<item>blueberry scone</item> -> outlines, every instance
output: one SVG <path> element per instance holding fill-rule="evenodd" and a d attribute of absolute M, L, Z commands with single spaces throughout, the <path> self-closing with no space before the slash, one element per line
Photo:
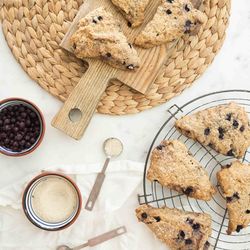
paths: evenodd
<path fill-rule="evenodd" d="M 192 32 L 201 24 L 205 22 L 206 18 L 205 14 L 198 10 L 193 7 L 192 3 L 188 0 L 162 0 L 162 4 L 158 8 L 156 13 L 152 20 L 150 21 L 142 32 L 135 40 L 135 44 L 144 48 L 149 48 L 160 45 L 177 40 L 184 35 Z"/>
<path fill-rule="evenodd" d="M 217 173 L 217 178 L 220 186 L 223 192 L 223 194 L 226 199 L 229 216 L 228 235 L 235 231 L 238 232 L 242 229 L 248 226 L 250 222 L 250 166 L 242 163 L 237 160 L 230 165 L 225 166 L 222 170 Z"/>
<path fill-rule="evenodd" d="M 209 249 L 210 243 L 209 245 L 208 239 L 211 234 L 211 219 L 210 215 L 203 213 L 187 212 L 174 208 L 173 209 L 165 207 L 163 208 L 154 208 L 147 205 L 141 205 L 136 211 L 136 215 L 139 221 L 145 223 L 149 228 L 156 236 L 156 237 L 162 241 L 172 250 L 191 250 L 204 250 Z"/>
<path fill-rule="evenodd" d="M 216 191 L 210 182 L 209 177 L 206 171 L 194 158 L 183 143 L 177 140 L 168 141 L 164 140 L 159 146 L 154 149 L 152 153 L 150 166 L 147 175 L 148 180 L 153 181 L 158 181 L 161 185 L 185 194 L 188 196 L 198 199 L 206 200 L 210 200 L 212 196 Z"/>
<path fill-rule="evenodd" d="M 182 133 L 188 137 L 198 141 L 199 142 L 204 145 L 212 147 L 215 150 L 223 155 L 232 156 L 239 158 L 243 157 L 247 149 L 250 145 L 250 129 L 249 125 L 248 116 L 244 108 L 232 102 L 228 104 L 218 106 L 201 111 L 184 117 L 176 121 L 175 125 L 178 130 Z"/>
<path fill-rule="evenodd" d="M 127 40 L 121 29 L 120 25 L 117 20 L 115 20 L 112 14 L 108 12 L 102 7 L 96 9 L 88 14 L 83 18 L 79 22 L 77 31 L 73 35 L 70 40 L 74 53 L 77 57 L 81 59 L 88 58 L 99 58 L 116 68 L 133 70 L 139 66 L 139 58 L 137 52 L 133 47 Z"/>
<path fill-rule="evenodd" d="M 118 8 L 128 21 L 129 26 L 135 27 L 140 25 L 143 23 L 145 16 L 145 11 L 148 4 L 150 0 L 111 0 L 116 7 Z"/>

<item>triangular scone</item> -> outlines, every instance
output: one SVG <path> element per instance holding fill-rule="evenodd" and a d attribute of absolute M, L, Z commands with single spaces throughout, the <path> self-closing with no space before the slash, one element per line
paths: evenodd
<path fill-rule="evenodd" d="M 171 42 L 181 37 L 186 33 L 190 33 L 194 31 L 200 24 L 205 22 L 206 16 L 201 12 L 193 7 L 191 2 L 188 0 L 162 0 L 162 4 L 158 8 L 156 13 L 151 22 L 150 21 L 142 32 L 135 40 L 135 44 L 144 48 L 149 48 L 170 42 Z"/>
<path fill-rule="evenodd" d="M 235 103 L 231 103 L 222 105 L 207 109 L 184 117 L 179 120 L 175 123 L 176 128 L 182 133 L 188 137 L 198 141 L 199 142 L 204 145 L 208 145 L 218 152 L 225 155 L 232 156 L 239 158 L 243 157 L 247 149 L 250 145 L 250 129 L 248 121 L 248 116 L 244 108 L 240 106 Z"/>
<path fill-rule="evenodd" d="M 225 166 L 222 170 L 217 173 L 217 178 L 220 186 L 223 192 L 224 197 L 226 198 L 229 216 L 228 235 L 235 231 L 239 232 L 242 229 L 246 227 L 250 224 L 250 165 L 243 164 L 239 161 L 235 161 L 230 165 Z"/>
<path fill-rule="evenodd" d="M 204 200 L 209 200 L 213 197 L 211 196 L 216 193 L 215 189 L 209 181 L 209 177 L 206 171 L 194 158 L 183 143 L 177 140 L 171 141 L 163 141 L 158 147 L 154 149 L 152 153 L 150 167 L 147 173 L 147 178 L 151 181 L 158 181 L 162 185 L 194 198 Z"/>
<path fill-rule="evenodd" d="M 145 16 L 145 11 L 148 4 L 150 0 L 111 0 L 118 8 L 128 21 L 131 26 L 134 27 L 141 25 L 143 23 Z"/>
<path fill-rule="evenodd" d="M 137 52 L 129 42 L 123 33 L 119 24 L 117 20 L 115 20 L 112 14 L 108 12 L 102 7 L 96 9 L 88 14 L 83 18 L 79 22 L 77 31 L 73 35 L 70 40 L 73 49 L 76 56 L 81 59 L 88 58 L 99 58 L 113 66 L 113 67 L 132 70 L 139 66 L 139 58 Z"/>
<path fill-rule="evenodd" d="M 203 213 L 188 212 L 182 211 L 178 209 L 164 208 L 155 208 L 145 205 L 141 205 L 136 211 L 137 218 L 142 222 L 145 223 L 156 236 L 159 239 L 165 243 L 170 249 L 174 250 L 178 249 L 179 250 L 204 250 L 209 249 L 210 243 L 209 245 L 208 239 L 211 234 L 211 219 L 210 215 Z"/>

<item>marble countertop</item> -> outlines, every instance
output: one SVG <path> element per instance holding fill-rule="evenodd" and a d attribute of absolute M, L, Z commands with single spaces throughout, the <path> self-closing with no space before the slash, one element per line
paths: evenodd
<path fill-rule="evenodd" d="M 124 142 L 124 152 L 120 159 L 124 159 L 144 162 L 148 148 L 155 134 L 165 120 L 167 115 L 166 110 L 174 103 L 181 105 L 195 97 L 214 91 L 229 89 L 250 89 L 250 51 L 249 47 L 250 41 L 250 1 L 244 0 L 232 1 L 232 14 L 225 44 L 213 63 L 205 73 L 194 85 L 179 96 L 167 103 L 139 114 L 118 117 L 114 117 L 96 114 L 92 120 L 82 140 L 76 141 L 68 137 L 57 130 L 51 127 L 50 123 L 53 117 L 59 109 L 62 103 L 39 87 L 34 81 L 30 79 L 15 60 L 6 43 L 2 32 L 0 32 L 0 99 L 16 96 L 26 98 L 36 103 L 43 110 L 47 124 L 47 130 L 45 138 L 40 148 L 31 155 L 16 159 L 7 157 L 0 155 L 0 166 L 1 170 L 0 181 L 0 187 L 12 182 L 25 175 L 34 171 L 52 166 L 59 166 L 62 164 L 74 164 L 104 162 L 104 155 L 102 151 L 102 143 L 108 137 L 118 137 Z"/>

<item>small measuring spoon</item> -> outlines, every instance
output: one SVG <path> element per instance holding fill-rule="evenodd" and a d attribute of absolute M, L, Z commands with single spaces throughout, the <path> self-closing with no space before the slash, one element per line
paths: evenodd
<path fill-rule="evenodd" d="M 86 210 L 91 211 L 93 210 L 94 206 L 99 194 L 105 178 L 105 173 L 111 158 L 117 157 L 122 153 L 123 149 L 123 145 L 121 141 L 119 139 L 115 138 L 110 138 L 104 141 L 103 148 L 104 152 L 107 157 L 104 165 L 102 171 L 98 174 L 94 185 L 90 194 L 87 202 L 85 208 Z"/>
<path fill-rule="evenodd" d="M 88 242 L 76 247 L 72 248 L 71 248 L 66 245 L 62 245 L 57 247 L 57 250 L 79 250 L 88 246 L 88 247 L 92 247 L 100 244 L 104 242 L 119 236 L 126 233 L 127 232 L 126 227 L 123 226 L 111 231 L 104 234 L 98 236 L 92 239 L 88 240 Z"/>

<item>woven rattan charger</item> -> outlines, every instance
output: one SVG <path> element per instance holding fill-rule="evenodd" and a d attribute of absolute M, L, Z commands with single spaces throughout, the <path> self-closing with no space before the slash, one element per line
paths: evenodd
<path fill-rule="evenodd" d="M 14 56 L 31 78 L 35 80 L 40 86 L 53 95 L 64 101 L 86 70 L 86 65 L 81 61 L 71 55 L 60 49 L 59 45 L 70 24 L 74 18 L 83 0 L 64 0 L 60 1 L 54 0 L 0 0 L 0 15 L 2 22 L 3 31 L 7 42 Z M 156 81 L 151 87 L 146 95 L 139 94 L 128 87 L 119 83 L 118 81 L 112 81 L 107 89 L 100 102 L 97 110 L 99 113 L 117 115 L 136 113 L 146 110 L 163 103 L 177 95 L 192 84 L 207 68 L 211 63 L 223 44 L 230 14 L 231 0 L 204 0 L 204 6 L 205 12 L 208 17 L 207 23 L 202 27 L 197 35 L 179 41 L 171 57 L 163 68 Z"/>

